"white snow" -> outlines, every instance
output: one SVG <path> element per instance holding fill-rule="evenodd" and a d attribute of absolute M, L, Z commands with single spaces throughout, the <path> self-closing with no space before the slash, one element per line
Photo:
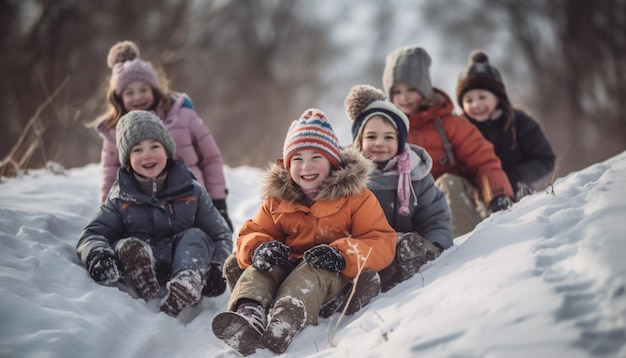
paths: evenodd
<path fill-rule="evenodd" d="M 624 153 L 557 180 L 554 186 L 554 195 L 541 191 L 517 203 L 509 211 L 496 213 L 479 225 L 474 231 L 455 240 L 455 245 L 435 261 L 426 265 L 418 275 L 380 296 L 357 314 L 342 319 L 331 339 L 339 315 L 320 320 L 319 326 L 307 326 L 295 339 L 283 357 L 626 357 L 626 157 Z M 99 165 L 93 164 L 56 174 L 43 170 L 32 170 L 28 176 L 4 180 L 0 187 L 0 357 L 238 357 L 236 353 L 211 333 L 211 318 L 226 308 L 228 293 L 213 299 L 203 298 L 201 304 L 186 310 L 176 319 L 158 311 L 158 300 L 147 302 L 136 299 L 114 287 L 101 286 L 91 280 L 75 254 L 75 245 L 82 229 L 98 208 Z M 235 228 L 254 215 L 260 203 L 258 196 L 264 171 L 250 167 L 226 168 L 230 192 L 229 209 Z M 256 357 L 273 357 L 269 350 L 259 350 Z"/>

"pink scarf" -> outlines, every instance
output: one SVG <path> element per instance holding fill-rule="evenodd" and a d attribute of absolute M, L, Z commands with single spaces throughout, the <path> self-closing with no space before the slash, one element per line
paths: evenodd
<path fill-rule="evenodd" d="M 406 144 L 404 150 L 396 156 L 390 160 L 386 167 L 390 168 L 396 165 L 398 172 L 399 178 L 397 191 L 400 203 L 399 213 L 406 216 L 410 214 L 409 205 L 410 194 L 412 189 L 410 178 L 411 165 L 410 158 L 410 148 Z"/>

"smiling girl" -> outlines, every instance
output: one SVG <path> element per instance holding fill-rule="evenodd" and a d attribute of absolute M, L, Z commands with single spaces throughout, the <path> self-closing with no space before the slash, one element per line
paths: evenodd
<path fill-rule="evenodd" d="M 522 110 L 514 108 L 509 100 L 500 72 L 489 63 L 489 59 L 485 53 L 480 50 L 474 50 L 470 55 L 470 63 L 460 74 L 457 86 L 457 101 L 467 119 L 476 126 L 485 138 L 491 142 L 514 191 L 516 201 L 533 192 L 536 182 L 553 171 L 556 157 L 549 142 L 538 124 L 532 117 Z"/>
<path fill-rule="evenodd" d="M 115 179 L 120 165 L 116 146 L 115 129 L 120 117 L 132 110 L 140 110 L 149 111 L 157 115 L 171 134 L 176 145 L 177 154 L 192 171 L 196 178 L 208 191 L 214 203 L 232 229 L 226 206 L 227 190 L 223 169 L 224 163 L 220 150 L 211 132 L 194 110 L 193 104 L 186 94 L 167 90 L 165 77 L 160 79 L 150 63 L 142 60 L 139 56 L 139 50 L 136 44 L 130 41 L 123 41 L 112 46 L 108 53 L 107 64 L 112 71 L 107 97 L 109 104 L 108 111 L 95 121 L 97 130 L 104 140 L 101 155 L 102 177 L 99 201 L 104 202 Z"/>
<path fill-rule="evenodd" d="M 397 233 L 396 255 L 393 263 L 380 272 L 382 291 L 385 292 L 414 275 L 425 263 L 438 257 L 442 251 L 452 246 L 453 240 L 450 219 L 450 211 L 445 197 L 441 190 L 435 186 L 434 179 L 430 172 L 432 165 L 432 160 L 426 151 L 421 147 L 407 143 L 407 135 L 409 128 L 409 121 L 406 115 L 393 104 L 385 100 L 384 92 L 369 85 L 359 85 L 352 87 L 345 100 L 346 113 L 352 124 L 353 146 L 361 151 L 376 164 L 376 168 L 370 177 L 368 187 L 377 197 L 388 221 Z"/>

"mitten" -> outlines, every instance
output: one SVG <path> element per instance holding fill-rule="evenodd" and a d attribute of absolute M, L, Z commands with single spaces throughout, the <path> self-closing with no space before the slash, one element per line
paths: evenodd
<path fill-rule="evenodd" d="M 215 264 L 211 264 L 207 273 L 205 276 L 204 286 L 202 291 L 202 295 L 208 297 L 215 297 L 219 296 L 225 292 L 226 288 L 226 281 L 222 274 L 222 266 Z"/>
<path fill-rule="evenodd" d="M 312 248 L 304 252 L 304 259 L 311 267 L 325 269 L 332 272 L 339 272 L 346 268 L 346 261 L 339 249 L 324 244 Z"/>
<path fill-rule="evenodd" d="M 497 196 L 492 200 L 490 204 L 490 208 L 491 212 L 502 211 L 500 210 L 505 210 L 511 207 L 512 203 L 512 201 L 509 197 L 503 196 Z"/>
<path fill-rule="evenodd" d="M 224 199 L 215 199 L 217 200 L 213 200 L 213 203 L 225 220 L 227 224 L 231 231 L 233 231 L 233 225 L 229 217 L 227 209 L 226 200 Z"/>
<path fill-rule="evenodd" d="M 290 251 L 290 248 L 278 241 L 273 240 L 265 242 L 260 245 L 254 250 L 252 258 L 252 265 L 257 269 L 261 271 L 269 271 L 271 267 L 286 262 Z"/>
<path fill-rule="evenodd" d="M 88 261 L 88 272 L 94 281 L 101 284 L 108 284 L 119 281 L 120 275 L 117 259 L 111 252 L 100 250 L 98 251 L 92 251 L 88 256 L 87 263 Z"/>

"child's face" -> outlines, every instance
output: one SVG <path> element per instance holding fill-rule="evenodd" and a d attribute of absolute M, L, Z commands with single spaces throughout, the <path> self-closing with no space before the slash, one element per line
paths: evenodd
<path fill-rule="evenodd" d="M 406 114 L 417 113 L 420 104 L 423 99 L 421 93 L 414 87 L 404 83 L 400 83 L 393 86 L 391 90 L 391 102 L 397 106 L 401 110 Z"/>
<path fill-rule="evenodd" d="M 310 190 L 317 189 L 328 176 L 331 169 L 331 163 L 319 152 L 315 150 L 304 149 L 297 151 L 290 160 L 290 166 L 289 170 L 291 176 L 297 185 L 306 190 Z"/>
<path fill-rule="evenodd" d="M 398 138 L 396 129 L 388 120 L 380 116 L 375 116 L 367 121 L 363 130 L 361 142 L 361 146 L 364 154 L 367 157 L 378 163 L 387 161 L 394 157 L 398 151 Z"/>
<path fill-rule="evenodd" d="M 148 178 L 155 178 L 163 171 L 167 163 L 167 153 L 163 145 L 158 141 L 150 139 L 151 140 L 143 140 L 132 148 L 130 154 L 130 163 L 133 170 L 137 173 Z"/>
<path fill-rule="evenodd" d="M 484 122 L 490 119 L 495 119 L 493 116 L 498 104 L 498 100 L 497 96 L 488 90 L 478 89 L 473 89 L 468 91 L 463 95 L 462 99 L 463 111 L 471 118 L 479 122 Z"/>
<path fill-rule="evenodd" d="M 127 111 L 136 110 L 147 110 L 153 105 L 154 101 L 154 97 L 153 92 L 151 87 L 148 83 L 141 81 L 136 81 L 131 83 L 123 90 L 121 94 L 124 107 Z"/>

